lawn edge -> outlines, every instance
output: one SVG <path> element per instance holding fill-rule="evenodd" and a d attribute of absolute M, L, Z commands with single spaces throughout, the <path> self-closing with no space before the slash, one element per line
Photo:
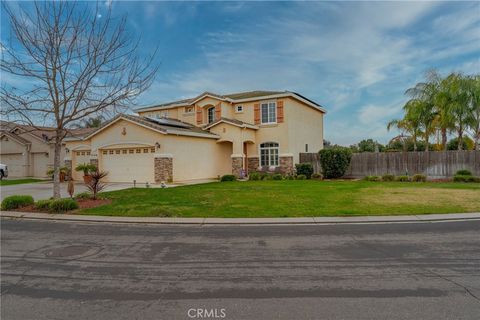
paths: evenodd
<path fill-rule="evenodd" d="M 435 214 L 411 215 L 385 216 L 363 216 L 341 217 L 325 217 L 257 218 L 187 218 L 139 217 L 102 216 L 88 215 L 56 214 L 10 211 L 0 211 L 0 217 L 4 218 L 19 219 L 49 220 L 60 221 L 90 222 L 109 223 L 128 223 L 151 224 L 167 224 L 190 225 L 268 225 L 317 224 L 382 223 L 429 222 L 468 220 L 480 220 L 480 212 L 468 213 Z"/>

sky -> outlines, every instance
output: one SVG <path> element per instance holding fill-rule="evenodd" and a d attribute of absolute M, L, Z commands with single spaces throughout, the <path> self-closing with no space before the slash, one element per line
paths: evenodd
<path fill-rule="evenodd" d="M 370 137 L 384 144 L 398 133 L 386 131 L 386 122 L 402 116 L 401 108 L 409 98 L 404 95 L 405 90 L 422 80 L 426 71 L 434 68 L 445 74 L 455 71 L 470 74 L 480 74 L 480 2 L 230 2 L 143 2 L 107 1 L 101 3 L 102 10 L 112 9 L 114 16 L 127 15 L 129 32 L 141 38 L 140 54 L 150 54 L 158 45 L 157 62 L 161 65 L 155 82 L 139 99 L 139 105 L 150 105 L 195 96 L 205 91 L 222 94 L 253 90 L 287 90 L 297 92 L 322 105 L 327 111 L 324 121 L 325 138 L 333 143 L 349 145 Z M 2 18 L 2 42 L 8 28 L 7 22 Z"/>

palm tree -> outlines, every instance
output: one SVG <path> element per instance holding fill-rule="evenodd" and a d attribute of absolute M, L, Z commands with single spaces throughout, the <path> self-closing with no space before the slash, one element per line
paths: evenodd
<path fill-rule="evenodd" d="M 394 127 L 401 130 L 403 136 L 405 132 L 410 135 L 413 141 L 414 151 L 417 151 L 417 139 L 422 133 L 420 129 L 420 125 L 416 118 L 412 117 L 411 114 L 405 114 L 404 119 L 397 119 L 390 121 L 387 125 L 387 131 Z"/>
<path fill-rule="evenodd" d="M 476 76 L 471 76 L 464 79 L 469 101 L 470 114 L 469 125 L 472 131 L 472 135 L 474 139 L 475 146 L 474 149 L 476 150 L 480 150 L 480 75 L 474 75 Z"/>
<path fill-rule="evenodd" d="M 453 125 L 458 137 L 458 150 L 463 150 L 463 136 L 471 121 L 472 117 L 471 110 L 469 106 L 469 95 L 466 82 L 461 74 L 452 73 L 445 79 L 449 85 L 446 88 L 447 94 L 451 96 L 451 100 L 447 107 L 447 111 L 450 115 L 452 117 Z"/>
<path fill-rule="evenodd" d="M 426 75 L 426 82 L 422 82 L 418 83 L 413 87 L 406 90 L 405 94 L 411 97 L 404 107 L 406 114 L 410 114 L 410 118 L 415 118 L 423 129 L 423 133 L 426 145 L 425 152 L 429 152 L 429 138 L 435 131 L 435 124 L 441 122 L 437 119 L 439 114 L 435 105 L 435 98 L 439 91 L 441 81 L 441 77 L 436 70 L 429 70 Z"/>
<path fill-rule="evenodd" d="M 425 143 L 425 152 L 429 152 L 429 138 L 435 131 L 435 120 L 436 114 L 435 110 L 434 105 L 427 101 L 422 100 L 418 99 L 411 99 L 405 104 L 404 109 L 406 113 L 407 117 L 415 119 L 418 124 L 420 129 L 423 129 L 423 135 Z"/>

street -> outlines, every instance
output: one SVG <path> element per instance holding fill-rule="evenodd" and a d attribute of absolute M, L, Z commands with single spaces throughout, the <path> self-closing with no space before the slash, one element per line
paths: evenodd
<path fill-rule="evenodd" d="M 478 319 L 480 314 L 480 221 L 421 223 L 318 225 L 249 226 L 190 226 L 57 222 L 1 219 L 1 319 L 10 319 L 293 319 Z"/>

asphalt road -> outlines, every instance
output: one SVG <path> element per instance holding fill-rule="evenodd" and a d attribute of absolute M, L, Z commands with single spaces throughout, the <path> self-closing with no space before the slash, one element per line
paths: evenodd
<path fill-rule="evenodd" d="M 1 319 L 249 319 L 480 319 L 480 221 L 424 223 L 349 225 L 279 226 L 176 226 L 107 224 L 13 220 L 1 219 Z M 203 310 L 201 318 L 197 309 Z"/>

